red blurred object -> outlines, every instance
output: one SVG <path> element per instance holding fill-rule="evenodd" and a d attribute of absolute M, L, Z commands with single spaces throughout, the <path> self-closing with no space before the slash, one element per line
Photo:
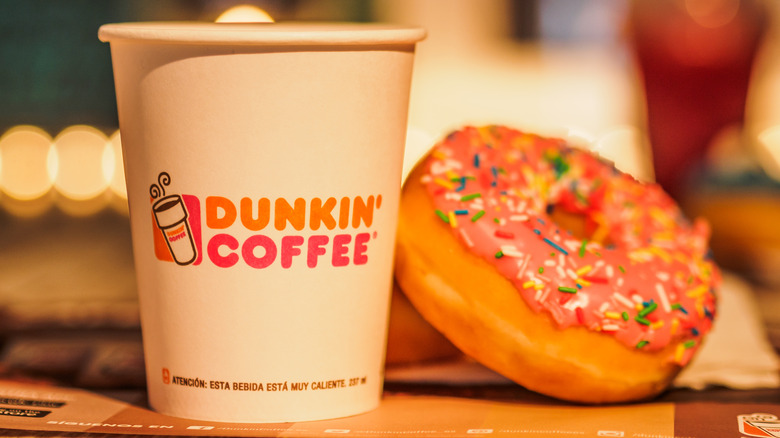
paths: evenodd
<path fill-rule="evenodd" d="M 688 178 L 699 166 L 713 137 L 724 127 L 744 123 L 746 98 L 754 60 L 768 24 L 765 8 L 759 0 L 635 0 L 632 4 L 630 19 L 632 40 L 646 95 L 648 132 L 653 152 L 656 181 L 673 196 L 680 197 Z"/>

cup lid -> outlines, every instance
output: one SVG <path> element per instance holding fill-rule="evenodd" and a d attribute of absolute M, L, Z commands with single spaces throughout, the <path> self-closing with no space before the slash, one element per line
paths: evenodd
<path fill-rule="evenodd" d="M 108 24 L 101 26 L 98 32 L 99 39 L 104 42 L 127 40 L 150 42 L 173 43 L 265 45 L 366 45 L 413 44 L 425 38 L 427 32 L 421 27 L 373 23 L 346 23 L 298 22 L 254 23 L 171 22 L 133 22 Z"/>

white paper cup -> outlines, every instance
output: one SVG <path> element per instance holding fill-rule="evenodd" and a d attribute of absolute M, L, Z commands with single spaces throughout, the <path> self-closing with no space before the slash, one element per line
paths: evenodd
<path fill-rule="evenodd" d="M 336 418 L 375 409 L 381 397 L 393 254 L 414 47 L 426 35 L 423 29 L 372 24 L 270 24 L 128 23 L 104 25 L 98 33 L 101 40 L 110 42 L 123 147 L 134 252 L 140 299 L 150 406 L 168 415 L 205 420 L 240 422 L 284 422 Z"/>

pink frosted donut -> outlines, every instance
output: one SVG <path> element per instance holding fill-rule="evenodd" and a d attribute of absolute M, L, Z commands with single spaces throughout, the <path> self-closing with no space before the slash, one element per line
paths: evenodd
<path fill-rule="evenodd" d="M 591 403 L 626 401 L 650 397 L 664 390 L 683 366 L 691 360 L 712 324 L 716 311 L 715 293 L 721 276 L 707 252 L 708 226 L 702 221 L 688 222 L 672 199 L 656 185 L 640 183 L 608 162 L 588 152 L 568 146 L 563 140 L 546 138 L 501 126 L 466 127 L 448 135 L 415 168 L 403 190 L 399 230 L 396 275 L 399 285 L 423 316 L 455 345 L 485 365 L 535 391 L 563 399 Z"/>

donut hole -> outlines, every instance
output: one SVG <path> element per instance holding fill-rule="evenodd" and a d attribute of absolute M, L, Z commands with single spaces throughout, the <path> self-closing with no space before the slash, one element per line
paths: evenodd
<path fill-rule="evenodd" d="M 592 218 L 583 212 L 579 211 L 571 211 L 561 207 L 560 205 L 552 204 L 547 205 L 547 215 L 560 229 L 569 232 L 574 237 L 579 240 L 595 241 L 605 246 L 611 246 L 614 242 L 606 235 L 597 235 L 598 226 Z"/>

